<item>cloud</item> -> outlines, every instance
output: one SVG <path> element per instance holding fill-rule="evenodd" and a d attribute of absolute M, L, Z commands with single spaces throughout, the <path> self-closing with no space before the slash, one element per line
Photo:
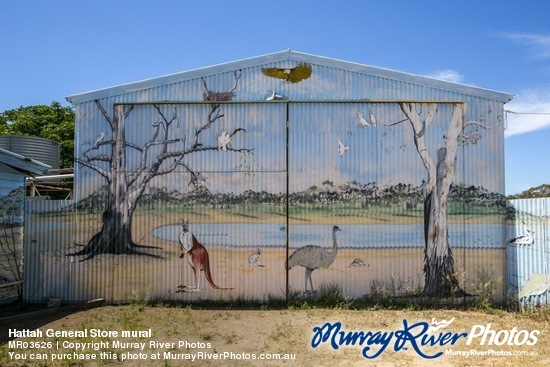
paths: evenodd
<path fill-rule="evenodd" d="M 512 111 L 507 114 L 507 129 L 504 136 L 508 137 L 526 133 L 547 128 L 550 128 L 550 88 L 548 89 L 534 89 L 523 91 L 515 96 L 511 102 L 505 105 L 505 110 Z"/>
<path fill-rule="evenodd" d="M 463 83 L 464 77 L 463 75 L 462 75 L 457 71 L 449 69 L 446 70 L 436 71 L 427 75 L 426 76 L 430 78 L 442 80 L 455 83 Z"/>
<path fill-rule="evenodd" d="M 531 49 L 533 53 L 533 57 L 543 60 L 550 59 L 550 35 L 535 34 L 521 33 L 517 33 L 513 34 L 505 34 L 504 37 L 517 43 L 524 45 L 528 45 Z"/>

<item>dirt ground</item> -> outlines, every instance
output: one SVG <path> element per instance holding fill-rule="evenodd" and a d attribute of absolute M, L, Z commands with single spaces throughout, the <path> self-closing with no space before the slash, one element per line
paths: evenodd
<path fill-rule="evenodd" d="M 497 367 L 514 366 L 533 367 L 550 365 L 549 328 L 548 313 L 529 315 L 499 311 L 490 312 L 450 310 L 344 310 L 303 308 L 299 310 L 258 309 L 254 310 L 216 309 L 201 310 L 182 306 L 168 307 L 164 305 L 151 306 L 137 303 L 123 306 L 107 306 L 81 311 L 60 308 L 46 312 L 33 312 L 24 317 L 0 318 L 0 365 L 5 367 L 18 366 L 258 366 L 388 366 Z M 362 343 L 360 338 L 346 346 L 338 335 L 333 338 L 316 331 L 338 323 L 342 332 L 361 332 L 368 337 Z M 451 322 L 446 328 L 442 323 L 439 330 L 430 332 L 433 338 L 421 340 L 424 324 L 432 326 L 444 320 Z M 41 338 L 10 334 L 9 330 L 38 330 L 42 333 Z M 467 346 L 468 337 L 462 333 L 476 334 Z M 362 353 L 372 357 L 378 351 L 380 356 L 365 359 Z M 442 353 L 439 357 L 427 359 L 419 355 L 433 356 Z M 409 330 L 399 339 L 397 331 Z M 386 349 L 382 350 L 383 340 L 389 340 Z M 130 331 L 130 336 L 122 335 L 122 331 Z"/>

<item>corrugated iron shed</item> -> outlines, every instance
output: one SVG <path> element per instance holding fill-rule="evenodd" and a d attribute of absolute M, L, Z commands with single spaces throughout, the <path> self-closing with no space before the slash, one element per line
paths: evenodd
<path fill-rule="evenodd" d="M 173 74 L 70 96 L 66 100 L 76 105 L 102 98 L 116 98 L 120 102 L 201 101 L 200 94 L 170 93 L 175 91 L 174 87 L 202 78 L 212 78 L 221 74 L 232 73 L 236 70 L 258 70 L 267 66 L 284 67 L 298 63 L 308 63 L 317 69 L 313 77 L 318 78 L 321 83 L 316 85 L 316 89 L 309 90 L 307 94 L 287 95 L 290 100 L 338 100 L 357 99 L 377 101 L 382 100 L 419 100 L 419 96 L 414 92 L 419 88 L 425 89 L 421 99 L 426 101 L 433 100 L 441 101 L 444 95 L 448 101 L 462 100 L 467 96 L 471 96 L 499 101 L 505 103 L 513 98 L 511 94 L 421 76 L 387 69 L 288 50 Z M 265 83 L 244 79 L 248 90 L 236 96 L 235 101 L 258 101 L 258 93 L 265 93 Z M 336 73 L 342 83 L 336 88 L 328 88 Z M 164 93 L 168 99 L 156 99 Z M 144 93 L 149 96 L 146 101 L 143 97 Z M 354 75 L 354 80 L 349 79 L 350 74 Z M 324 75 L 326 84 L 322 84 Z M 272 83 L 274 87 L 278 83 Z"/>
<path fill-rule="evenodd" d="M 435 294 L 430 281 L 440 279 L 441 268 L 425 274 L 428 243 L 436 238 L 440 252 L 454 256 L 455 281 L 467 293 L 474 293 L 479 274 L 505 276 L 504 183 L 504 104 L 513 97 L 509 94 L 289 50 L 71 96 L 76 112 L 75 201 L 72 207 L 60 211 L 47 206 L 30 208 L 40 224 L 32 238 L 48 241 L 36 250 L 33 278 L 46 279 L 33 296 L 54 296 L 73 301 L 101 297 L 111 301 L 130 299 L 135 291 L 156 298 L 181 300 L 220 299 L 264 299 L 297 289 L 313 290 L 324 284 L 337 284 L 344 294 L 356 297 L 379 292 L 402 294 L 420 289 Z M 186 260 L 193 249 L 186 231 L 191 231 L 208 252 L 211 285 L 202 280 L 200 292 L 193 288 L 196 278 Z M 73 224 L 71 240 L 63 230 L 49 231 L 49 226 L 59 229 L 68 222 Z M 503 286 L 495 294 L 503 299 Z"/>

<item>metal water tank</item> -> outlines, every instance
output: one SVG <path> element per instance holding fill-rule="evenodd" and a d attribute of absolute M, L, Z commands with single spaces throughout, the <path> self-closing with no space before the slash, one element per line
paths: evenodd
<path fill-rule="evenodd" d="M 60 148 L 59 143 L 51 140 L 37 137 L 10 135 L 0 135 L 0 148 L 2 148 L 21 155 L 41 162 L 50 165 L 54 169 L 60 169 Z"/>

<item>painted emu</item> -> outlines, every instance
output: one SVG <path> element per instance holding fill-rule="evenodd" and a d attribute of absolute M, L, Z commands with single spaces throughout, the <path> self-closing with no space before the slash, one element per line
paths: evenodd
<path fill-rule="evenodd" d="M 332 231 L 333 241 L 333 246 L 332 250 L 328 250 L 316 245 L 309 245 L 302 247 L 297 250 L 290 256 L 285 264 L 285 268 L 289 270 L 296 266 L 301 266 L 305 268 L 305 293 L 308 293 L 307 287 L 309 278 L 311 289 L 311 293 L 314 293 L 311 275 L 314 270 L 321 267 L 328 268 L 333 262 L 337 254 L 337 247 L 336 232 L 341 231 L 338 226 L 334 226 Z"/>

